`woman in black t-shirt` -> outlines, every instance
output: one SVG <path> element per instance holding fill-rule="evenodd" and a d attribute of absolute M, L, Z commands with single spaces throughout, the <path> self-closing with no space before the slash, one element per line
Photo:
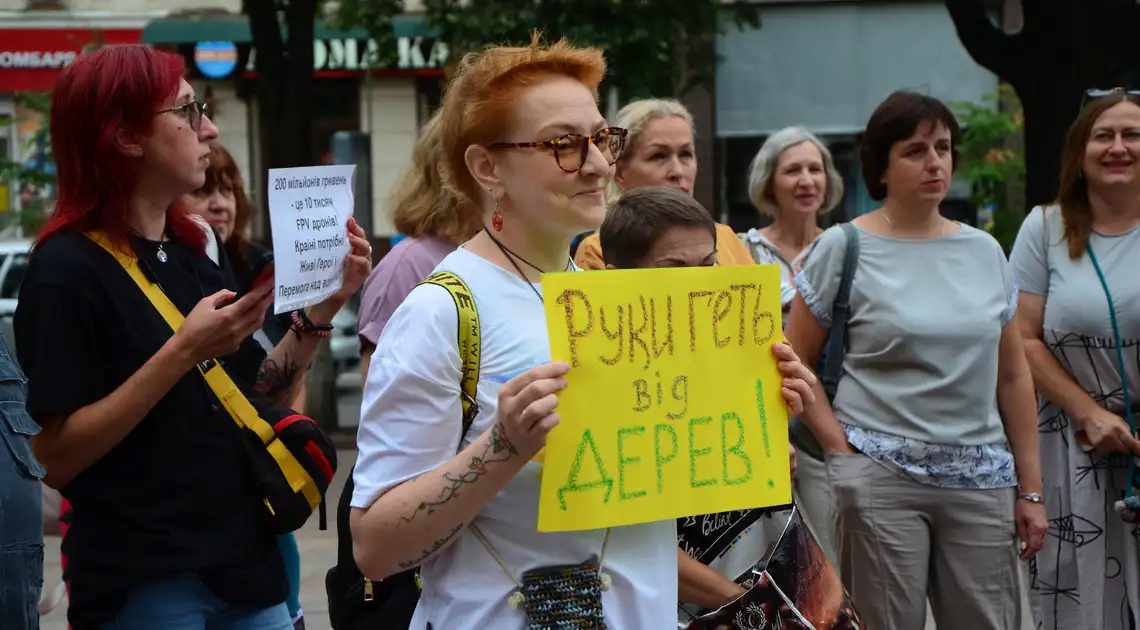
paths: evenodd
<path fill-rule="evenodd" d="M 255 209 L 246 197 L 243 177 L 232 155 L 220 143 L 211 144 L 209 160 L 210 164 L 205 173 L 204 185 L 179 199 L 188 212 L 204 218 L 217 233 L 219 240 L 224 244 L 238 287 L 245 287 L 255 280 L 254 274 L 258 272 L 254 262 L 268 254 L 269 250 L 249 240 L 245 234 L 249 220 Z M 296 629 L 303 628 L 300 599 L 300 554 L 294 533 L 288 533 L 278 538 L 289 581 L 290 590 L 287 604 Z M 291 324 L 291 313 L 274 314 L 272 306 L 267 313 L 262 329 L 271 344 L 277 346 L 289 331 Z M 303 409 L 305 382 L 296 385 L 296 392 L 290 406 L 295 409 Z"/>
<path fill-rule="evenodd" d="M 45 482 L 61 490 L 73 507 L 73 523 L 64 542 L 71 591 L 70 622 L 74 630 L 196 628 L 211 630 L 289 630 L 292 626 L 285 604 L 287 586 L 281 558 L 237 428 L 194 367 L 205 359 L 218 358 L 230 376 L 278 401 L 287 401 L 316 351 L 318 327 L 326 325 L 370 271 L 369 247 L 359 227 L 349 220 L 348 235 L 352 250 L 346 261 L 343 289 L 326 301 L 308 309 L 306 318 L 267 356 L 253 337 L 273 299 L 271 282 L 235 300 L 236 283 L 226 249 L 219 247 L 216 264 L 205 252 L 217 243 L 215 232 L 174 203 L 179 196 L 201 187 L 216 129 L 183 76 L 182 58 L 140 46 L 121 46 L 82 55 L 62 72 L 52 95 L 51 130 L 59 193 L 56 209 L 37 242 L 21 292 L 14 323 L 17 351 L 29 379 L 28 410 L 44 430 L 32 443 L 47 472 Z M 118 251 L 137 257 L 139 266 L 187 318 L 174 333 L 116 259 L 83 233 L 101 231 Z"/>

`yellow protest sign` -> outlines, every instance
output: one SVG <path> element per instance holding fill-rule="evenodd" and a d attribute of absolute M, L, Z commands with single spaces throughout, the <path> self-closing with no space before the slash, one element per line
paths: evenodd
<path fill-rule="evenodd" d="M 791 499 L 786 408 L 771 343 L 782 339 L 779 268 L 773 265 L 631 270 L 543 274 L 542 281 L 552 358 L 569 363 L 568 387 L 559 397 L 560 424 L 550 433 L 545 450 L 537 529 L 544 532 L 592 529 L 789 503 Z"/>

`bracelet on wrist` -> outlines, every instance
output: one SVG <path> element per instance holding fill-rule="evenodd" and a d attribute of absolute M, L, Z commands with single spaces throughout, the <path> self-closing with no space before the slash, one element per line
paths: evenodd
<path fill-rule="evenodd" d="M 1044 502 L 1043 496 L 1039 493 L 1018 493 L 1017 499 L 1029 502 L 1035 504 L 1043 504 Z"/>
<path fill-rule="evenodd" d="M 319 337 L 330 337 L 334 327 L 331 325 L 319 326 L 313 323 L 303 309 L 299 309 L 291 314 L 292 325 L 289 328 L 300 337 L 307 335 Z"/>

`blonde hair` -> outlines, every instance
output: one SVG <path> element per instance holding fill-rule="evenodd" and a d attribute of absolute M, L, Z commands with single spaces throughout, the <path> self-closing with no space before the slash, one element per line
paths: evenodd
<path fill-rule="evenodd" d="M 771 135 L 764 143 L 750 165 L 748 184 L 749 198 L 760 213 L 775 216 L 779 209 L 771 192 L 771 186 L 780 157 L 787 149 L 806 142 L 812 143 L 820 152 L 824 167 L 826 179 L 826 188 L 819 214 L 827 213 L 839 204 L 843 196 L 843 179 L 835 167 L 831 153 L 819 138 L 804 128 L 796 126 L 782 129 Z"/>
<path fill-rule="evenodd" d="M 477 232 L 481 224 L 477 211 L 473 212 L 469 204 L 463 204 L 441 183 L 440 164 L 442 157 L 442 146 L 440 133 L 440 116 L 438 111 L 422 127 L 413 151 L 411 166 L 394 188 L 389 200 L 389 207 L 396 231 L 409 237 L 436 236 L 460 244 Z"/>
<path fill-rule="evenodd" d="M 552 77 L 567 77 L 578 81 L 597 97 L 598 86 L 605 74 L 606 66 L 602 52 L 598 49 L 573 46 L 564 38 L 548 46 L 543 46 L 540 34 L 536 30 L 528 47 L 491 47 L 479 53 L 468 53 L 459 61 L 453 78 L 445 91 L 441 111 L 442 174 L 444 183 L 462 203 L 478 204 L 480 199 L 479 187 L 467 168 L 465 154 L 469 146 L 491 144 L 500 140 L 509 129 L 514 115 L 519 92 Z"/>
<path fill-rule="evenodd" d="M 613 124 L 626 129 L 628 133 L 625 147 L 617 163 L 618 167 L 635 153 L 644 131 L 655 120 L 672 117 L 679 117 L 686 121 L 695 137 L 695 129 L 692 115 L 688 109 L 676 99 L 668 98 L 650 98 L 631 101 L 620 109 Z M 615 200 L 622 194 L 615 181 L 611 181 L 606 194 L 608 200 Z"/>

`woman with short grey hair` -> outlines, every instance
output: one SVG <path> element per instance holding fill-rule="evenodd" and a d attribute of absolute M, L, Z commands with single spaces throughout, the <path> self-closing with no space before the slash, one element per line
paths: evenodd
<path fill-rule="evenodd" d="M 740 236 L 750 250 L 754 260 L 760 264 L 778 264 L 781 268 L 781 302 L 786 313 L 795 295 L 793 261 L 822 232 L 817 223 L 817 216 L 827 212 L 839 204 L 843 196 L 843 183 L 828 149 L 819 138 L 804 128 L 799 126 L 781 129 L 767 139 L 751 163 L 748 182 L 749 198 L 760 213 L 772 217 L 772 224 L 762 229 L 753 228 Z"/>
<path fill-rule="evenodd" d="M 759 212 L 773 218 L 769 226 L 739 235 L 758 264 L 777 264 L 781 270 L 781 299 L 786 323 L 788 311 L 796 295 L 793 262 L 823 231 L 817 226 L 817 217 L 838 205 L 843 195 L 843 184 L 829 151 L 819 138 L 804 128 L 796 126 L 779 130 L 767 139 L 751 163 L 748 182 L 749 197 Z M 834 542 L 834 512 L 824 462 L 812 455 L 813 449 L 793 431 L 790 436 L 798 454 L 797 474 L 793 480 L 795 502 L 829 560 L 838 567 L 838 556 Z"/>

